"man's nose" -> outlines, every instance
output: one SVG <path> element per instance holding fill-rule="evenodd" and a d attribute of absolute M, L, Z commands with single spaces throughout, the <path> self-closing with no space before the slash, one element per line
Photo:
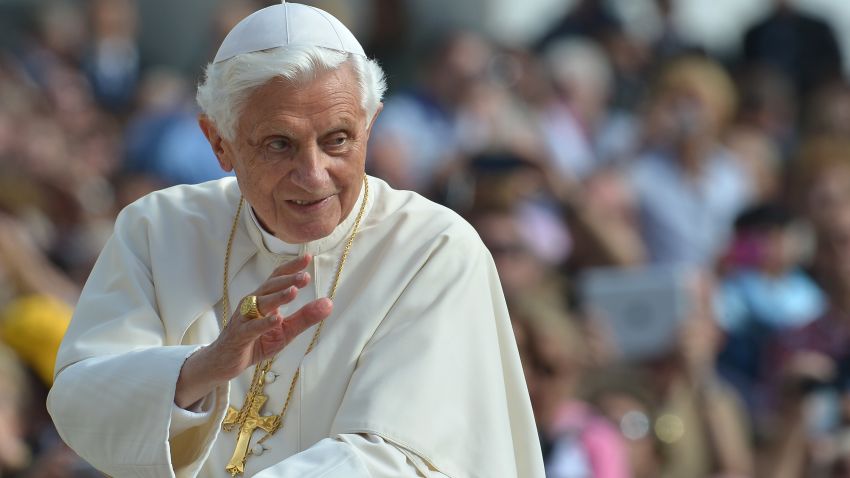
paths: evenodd
<path fill-rule="evenodd" d="M 322 191 L 327 188 L 330 178 L 327 169 L 327 157 L 317 145 L 313 144 L 302 149 L 297 156 L 294 169 L 291 173 L 291 179 L 294 184 L 308 191 Z"/>

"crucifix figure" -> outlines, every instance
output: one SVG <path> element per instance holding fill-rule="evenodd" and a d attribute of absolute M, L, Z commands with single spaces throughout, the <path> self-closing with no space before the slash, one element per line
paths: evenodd
<path fill-rule="evenodd" d="M 242 408 L 249 407 L 240 422 L 239 416 L 241 411 L 233 407 L 229 407 L 222 425 L 223 431 L 230 431 L 238 427 L 238 435 L 236 444 L 233 454 L 226 467 L 226 471 L 235 476 L 242 474 L 249 449 L 250 439 L 254 431 L 258 428 L 272 434 L 280 425 L 280 415 L 260 416 L 259 412 L 267 400 L 267 396 L 263 394 L 249 396 Z"/>

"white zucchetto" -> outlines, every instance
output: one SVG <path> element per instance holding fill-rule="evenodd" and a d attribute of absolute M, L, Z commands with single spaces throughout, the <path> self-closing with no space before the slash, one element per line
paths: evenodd
<path fill-rule="evenodd" d="M 347 27 L 329 13 L 317 8 L 301 4 L 285 2 L 259 10 L 240 21 L 228 34 L 223 41 L 214 59 L 214 63 L 221 62 L 240 54 L 270 49 L 290 45 L 315 46 L 365 56 L 363 48 Z"/>

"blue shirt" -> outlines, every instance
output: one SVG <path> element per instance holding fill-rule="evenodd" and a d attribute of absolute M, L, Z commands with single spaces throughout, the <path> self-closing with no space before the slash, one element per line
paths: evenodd
<path fill-rule="evenodd" d="M 729 332 L 743 331 L 754 325 L 766 326 L 770 329 L 776 330 L 803 327 L 824 313 L 826 308 L 826 298 L 818 286 L 806 274 L 799 270 L 793 270 L 780 277 L 769 277 L 754 270 L 743 270 L 724 280 L 721 289 L 720 308 L 718 318 L 721 326 Z"/>
<path fill-rule="evenodd" d="M 747 204 L 750 194 L 750 185 L 744 172 L 726 150 L 718 148 L 705 161 L 702 172 L 697 178 L 687 176 L 677 161 L 665 153 L 653 152 L 639 157 L 630 170 L 633 187 L 637 197 L 641 231 L 651 259 L 654 263 L 710 265 L 718 258 L 728 240 L 735 217 Z"/>

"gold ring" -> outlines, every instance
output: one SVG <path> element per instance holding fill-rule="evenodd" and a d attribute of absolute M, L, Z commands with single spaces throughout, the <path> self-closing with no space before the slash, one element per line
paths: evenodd
<path fill-rule="evenodd" d="M 240 312 L 245 318 L 249 319 L 255 319 L 261 317 L 257 304 L 257 295 L 250 295 L 245 297 L 244 297 L 240 303 Z"/>

